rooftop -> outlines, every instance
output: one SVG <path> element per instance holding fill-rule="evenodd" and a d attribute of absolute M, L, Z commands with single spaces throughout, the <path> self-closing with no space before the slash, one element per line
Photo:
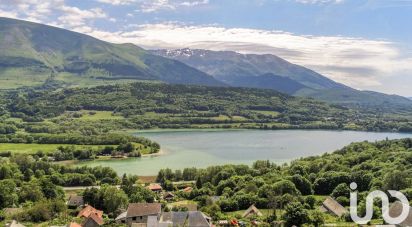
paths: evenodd
<path fill-rule="evenodd" d="M 127 217 L 145 216 L 156 215 L 157 215 L 161 213 L 161 204 L 159 203 L 130 203 L 127 210 Z"/>

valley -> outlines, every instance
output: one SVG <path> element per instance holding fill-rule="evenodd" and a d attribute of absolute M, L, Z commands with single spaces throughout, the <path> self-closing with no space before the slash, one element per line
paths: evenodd
<path fill-rule="evenodd" d="M 31 226 L 88 226 L 89 221 L 95 226 L 131 227 L 127 222 L 148 221 L 150 215 L 154 214 L 156 225 L 143 224 L 149 226 L 155 226 L 171 215 L 186 215 L 183 221 L 189 227 L 218 225 L 253 226 L 352 226 L 352 220 L 348 212 L 351 181 L 358 184 L 359 198 L 364 205 L 366 194 L 374 190 L 397 190 L 403 192 L 408 199 L 412 199 L 412 139 L 412 100 L 401 96 L 358 90 L 336 82 L 310 69 L 289 62 L 275 55 L 242 54 L 231 51 L 215 51 L 189 48 L 148 50 L 131 43 L 112 43 L 87 35 L 43 24 L 0 17 L 0 210 L 0 226 L 12 221 Z M 382 212 L 375 212 L 371 224 L 384 224 Z M 197 215 L 204 225 L 190 225 L 191 215 Z M 327 207 L 329 201 L 340 206 L 341 213 Z M 129 217 L 128 213 L 141 208 L 146 213 Z M 359 204 L 360 213 L 367 208 Z M 157 209 L 152 213 L 148 207 Z"/>

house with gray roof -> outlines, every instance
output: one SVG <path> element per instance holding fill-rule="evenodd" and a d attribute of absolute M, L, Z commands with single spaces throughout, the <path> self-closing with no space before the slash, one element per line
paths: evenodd
<path fill-rule="evenodd" d="M 126 222 L 128 226 L 132 226 L 133 223 L 147 223 L 149 218 L 149 216 L 154 216 L 158 218 L 156 219 L 159 219 L 161 214 L 161 204 L 159 203 L 130 203 L 128 207 L 126 215 Z"/>
<path fill-rule="evenodd" d="M 348 212 L 348 210 L 331 197 L 327 197 L 323 203 L 322 204 L 320 208 L 321 211 L 327 213 L 340 217 L 344 214 Z"/>
<path fill-rule="evenodd" d="M 190 211 L 186 212 L 164 212 L 161 217 L 159 223 L 161 224 L 165 223 L 169 223 L 169 226 L 176 227 L 186 226 L 193 227 L 209 227 L 212 225 L 212 221 L 210 217 L 207 216 L 203 213 L 199 211 Z"/>

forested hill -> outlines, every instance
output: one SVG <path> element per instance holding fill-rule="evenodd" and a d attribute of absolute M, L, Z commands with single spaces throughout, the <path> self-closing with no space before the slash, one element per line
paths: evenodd
<path fill-rule="evenodd" d="M 151 54 L 145 50 L 133 44 L 113 44 L 79 33 L 50 26 L 19 20 L 0 17 L 0 88 L 12 88 L 37 85 L 41 84 L 51 78 L 67 85 L 82 85 L 86 84 L 95 85 L 107 81 L 132 80 L 156 80 L 170 83 L 199 84 L 213 86 L 224 86 L 224 84 L 205 73 L 177 61 Z"/>
<path fill-rule="evenodd" d="M 106 120 L 116 122 L 118 129 L 125 128 L 213 128 L 219 127 L 230 128 L 261 128 L 284 129 L 291 128 L 314 129 L 344 129 L 377 131 L 381 130 L 390 131 L 410 131 L 412 127 L 411 121 L 407 117 L 362 112 L 310 99 L 290 96 L 271 90 L 267 90 L 247 88 L 232 88 L 210 87 L 191 85 L 171 85 L 167 84 L 139 82 L 131 84 L 102 86 L 90 88 L 75 88 L 60 90 L 52 92 L 48 90 L 42 91 L 28 90 L 8 92 L 3 99 L 3 109 L 8 112 L 10 116 L 28 121 L 40 122 L 46 119 L 61 118 L 58 122 L 72 118 L 81 120 L 86 111 L 103 111 L 110 112 L 114 119 L 109 116 Z"/>

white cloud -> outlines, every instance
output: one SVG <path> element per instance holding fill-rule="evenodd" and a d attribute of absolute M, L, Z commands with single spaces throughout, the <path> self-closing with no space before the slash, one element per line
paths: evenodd
<path fill-rule="evenodd" d="M 136 2 L 136 0 L 95 0 L 98 2 L 107 4 L 116 5 L 129 5 Z"/>
<path fill-rule="evenodd" d="M 0 16 L 2 16 L 23 19 L 35 22 L 39 22 L 46 23 L 54 20 L 50 18 L 56 17 L 56 21 L 52 22 L 52 24 L 67 28 L 74 28 L 78 26 L 85 26 L 89 22 L 95 19 L 100 19 L 105 18 L 109 20 L 113 20 L 113 18 L 109 18 L 103 10 L 99 8 L 83 9 L 67 5 L 64 0 L 50 0 L 46 1 L 42 0 L 0 0 Z"/>
<path fill-rule="evenodd" d="M 305 4 L 328 4 L 326 3 L 338 4 L 343 2 L 346 0 L 294 0 L 297 2 Z"/>
<path fill-rule="evenodd" d="M 209 4 L 209 0 L 139 0 L 140 6 L 139 12 L 140 11 L 145 13 L 149 13 L 164 10 L 175 10 L 182 7 L 192 7 Z"/>

